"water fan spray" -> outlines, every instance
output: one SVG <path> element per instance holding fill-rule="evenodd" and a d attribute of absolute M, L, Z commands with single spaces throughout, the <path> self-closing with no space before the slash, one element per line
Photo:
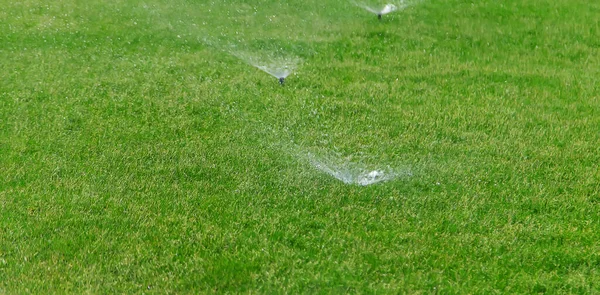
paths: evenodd
<path fill-rule="evenodd" d="M 249 64 L 269 74 L 277 79 L 280 85 L 284 85 L 286 78 L 295 70 L 297 66 L 301 61 L 299 58 L 293 57 L 285 57 L 287 58 L 276 57 L 262 56 L 258 54 L 254 54 L 246 52 L 238 51 L 229 51 L 229 53 L 239 58 Z"/>
<path fill-rule="evenodd" d="M 383 15 L 385 15 L 398 10 L 408 7 L 408 5 L 403 2 L 397 5 L 393 4 L 386 4 L 385 6 L 381 7 L 370 5 L 360 2 L 353 2 L 356 6 L 360 7 L 372 13 L 376 14 L 379 20 L 381 20 Z"/>

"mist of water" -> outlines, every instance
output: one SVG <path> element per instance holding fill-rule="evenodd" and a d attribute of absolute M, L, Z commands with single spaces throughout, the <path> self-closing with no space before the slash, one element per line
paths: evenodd
<path fill-rule="evenodd" d="M 244 42 L 239 41 L 234 42 L 223 40 L 207 38 L 206 37 L 201 41 L 208 45 L 221 50 L 236 57 L 246 63 L 278 79 L 281 83 L 291 74 L 295 71 L 302 61 L 300 58 L 286 53 L 280 48 L 274 49 L 272 45 L 268 48 L 253 48 Z"/>
<path fill-rule="evenodd" d="M 381 16 L 398 10 L 402 10 L 410 5 L 404 1 L 401 1 L 397 3 L 390 3 L 383 5 L 375 5 L 370 3 L 360 2 L 353 1 L 352 3 L 357 6 L 362 8 L 381 17 Z"/>
<path fill-rule="evenodd" d="M 301 61 L 299 58 L 293 57 L 275 57 L 261 56 L 258 54 L 254 54 L 246 52 L 238 51 L 229 51 L 229 53 L 237 57 L 243 61 L 269 74 L 278 79 L 284 79 L 288 77 L 297 67 Z"/>
<path fill-rule="evenodd" d="M 399 177 L 405 177 L 413 175 L 409 170 L 403 170 L 393 169 L 389 166 L 381 167 L 371 170 L 365 164 L 358 162 L 354 162 L 342 159 L 342 158 L 330 155 L 317 155 L 313 153 L 308 153 L 307 156 L 309 163 L 317 169 L 339 180 L 346 184 L 351 184 L 365 186 L 392 180 Z"/>

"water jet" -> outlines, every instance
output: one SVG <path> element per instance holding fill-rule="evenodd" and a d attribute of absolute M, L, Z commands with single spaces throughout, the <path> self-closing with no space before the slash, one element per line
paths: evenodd
<path fill-rule="evenodd" d="M 239 58 L 249 64 L 269 74 L 277 79 L 280 85 L 284 85 L 286 78 L 294 71 L 301 60 L 299 58 L 291 57 L 273 57 L 269 56 L 265 57 L 260 57 L 256 54 L 252 54 L 244 52 L 236 51 L 230 51 L 230 55 L 231 54 Z"/>
<path fill-rule="evenodd" d="M 308 153 L 307 158 L 310 164 L 317 169 L 341 181 L 346 184 L 350 184 L 362 186 L 366 186 L 395 179 L 401 177 L 408 177 L 413 174 L 409 170 L 398 170 L 388 167 L 371 170 L 367 168 L 362 162 L 352 162 L 339 157 L 328 154 L 318 156 L 312 153 Z"/>
<path fill-rule="evenodd" d="M 409 5 L 402 2 L 397 5 L 389 3 L 384 5 L 383 7 L 378 6 L 370 5 L 360 2 L 353 2 L 356 6 L 360 7 L 372 13 L 376 14 L 379 20 L 381 20 L 383 15 L 385 15 L 395 11 L 403 9 L 409 6 Z"/>

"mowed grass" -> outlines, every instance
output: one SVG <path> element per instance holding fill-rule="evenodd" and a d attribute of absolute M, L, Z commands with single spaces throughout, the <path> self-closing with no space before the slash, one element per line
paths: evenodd
<path fill-rule="evenodd" d="M 158 1 L 0 1 L 0 293 L 445 293 L 600 293 L 600 90 L 600 3 L 577 0 L 488 1 L 428 0 L 377 21 L 376 17 L 344 1 Z M 345 184 L 315 169 L 301 155 L 307 153 L 336 153 L 374 167 L 382 165 L 411 170 L 412 176 L 365 187 Z M 223 51 L 232 44 L 257 54 L 282 53 L 301 58 L 303 63 L 281 88 L 274 78 Z"/>

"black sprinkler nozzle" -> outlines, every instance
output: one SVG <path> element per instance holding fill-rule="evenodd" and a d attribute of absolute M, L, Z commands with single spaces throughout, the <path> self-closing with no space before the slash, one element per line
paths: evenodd
<path fill-rule="evenodd" d="M 282 85 L 284 85 L 285 79 L 286 78 L 282 77 L 280 78 L 279 79 L 279 83 Z"/>
<path fill-rule="evenodd" d="M 377 14 L 379 20 L 383 19 L 382 18 L 382 14 Z"/>

